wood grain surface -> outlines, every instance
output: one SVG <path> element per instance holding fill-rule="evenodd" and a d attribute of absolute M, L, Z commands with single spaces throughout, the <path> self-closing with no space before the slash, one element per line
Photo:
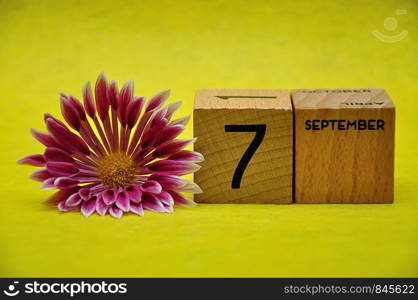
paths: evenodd
<path fill-rule="evenodd" d="M 360 89 L 358 90 L 292 90 L 292 97 L 295 113 L 295 202 L 300 203 L 392 203 L 394 191 L 394 148 L 395 106 L 383 89 Z M 353 122 L 360 120 L 370 121 L 373 126 L 369 126 L 362 130 L 354 129 L 353 125 L 347 129 L 346 122 L 341 121 L 341 126 L 336 122 L 333 130 L 330 124 L 323 123 L 324 128 L 316 130 L 307 130 L 307 120 L 346 120 Z M 384 128 L 377 128 L 375 120 L 384 120 Z M 321 128 L 321 122 L 317 121 L 317 126 Z"/>
<path fill-rule="evenodd" d="M 196 92 L 194 118 L 194 135 L 197 139 L 194 150 L 201 152 L 205 156 L 205 160 L 202 164 L 202 169 L 195 173 L 195 181 L 203 189 L 203 193 L 194 196 L 197 202 L 216 203 L 292 203 L 293 149 L 293 118 L 289 92 L 285 90 L 230 90 L 200 90 Z M 232 188 L 232 180 L 239 162 L 256 135 L 256 132 L 225 132 L 225 125 L 266 125 L 265 136 L 244 171 L 239 188 Z"/>

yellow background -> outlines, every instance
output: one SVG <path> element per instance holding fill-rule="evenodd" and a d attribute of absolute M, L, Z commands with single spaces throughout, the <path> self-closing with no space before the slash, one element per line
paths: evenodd
<path fill-rule="evenodd" d="M 0 169 L 0 276 L 332 276 L 418 276 L 417 109 L 417 56 L 418 50 L 417 35 L 418 5 L 415 1 L 109 1 L 1 1 L 0 6 L 0 118 L 1 122 Z M 47 208 L 40 203 L 52 192 L 40 190 L 38 183 L 27 178 L 35 168 L 15 165 L 17 159 L 28 154 L 42 152 L 42 147 L 29 135 L 29 127 L 44 129 L 42 118 L 44 112 L 59 114 L 58 92 L 63 91 L 80 97 L 82 85 L 88 80 L 94 80 L 100 71 L 121 82 L 131 78 L 135 80 L 137 94 L 150 96 L 162 89 L 172 88 L 171 101 L 184 100 L 178 116 L 191 113 L 194 93 L 197 88 L 290 88 L 381 87 L 386 89 L 397 105 L 396 156 L 396 204 L 387 205 L 200 205 L 192 209 L 177 209 L 174 214 L 147 213 L 143 218 L 130 215 L 117 220 L 109 216 L 85 218 L 78 213 L 62 214 Z M 389 36 L 408 29 L 408 37 L 396 43 L 384 43 L 371 34 L 376 28 Z M 398 28 L 390 33 L 382 24 L 388 16 L 398 19 Z M 407 15 L 396 15 L 396 9 L 407 9 Z M 192 137 L 192 126 L 188 126 L 185 136 Z"/>

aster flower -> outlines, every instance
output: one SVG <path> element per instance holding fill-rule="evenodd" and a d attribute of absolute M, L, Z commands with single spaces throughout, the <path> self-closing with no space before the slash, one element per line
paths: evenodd
<path fill-rule="evenodd" d="M 134 97 L 133 81 L 128 81 L 119 91 L 115 81 L 108 82 L 103 73 L 97 79 L 94 98 L 89 82 L 82 89 L 83 104 L 73 96 L 62 93 L 60 98 L 62 115 L 69 126 L 49 114 L 45 114 L 44 119 L 48 133 L 32 129 L 32 135 L 46 147 L 44 153 L 32 155 L 20 159 L 19 163 L 42 167 L 31 175 L 32 179 L 42 182 L 42 189 L 59 189 L 46 203 L 58 206 L 59 211 L 80 210 L 85 217 L 95 212 L 102 216 L 107 213 L 119 219 L 125 212 L 131 212 L 142 216 L 144 209 L 160 212 L 172 212 L 174 204 L 185 206 L 194 206 L 194 202 L 183 195 L 181 192 L 198 193 L 202 190 L 194 183 L 180 176 L 199 170 L 200 166 L 196 163 L 203 161 L 203 157 L 200 153 L 183 149 L 196 139 L 176 139 L 186 126 L 190 116 L 172 120 L 173 113 L 180 107 L 180 101 L 163 106 L 163 102 L 169 97 L 169 91 L 164 91 L 154 96 L 147 102 L 144 97 Z"/>

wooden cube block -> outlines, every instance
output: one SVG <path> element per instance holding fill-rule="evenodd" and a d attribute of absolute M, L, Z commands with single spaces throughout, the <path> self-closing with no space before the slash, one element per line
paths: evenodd
<path fill-rule="evenodd" d="M 292 90 L 292 97 L 295 113 L 295 202 L 300 203 L 392 203 L 394 190 L 394 146 L 395 106 L 383 89 L 336 89 L 334 90 Z"/>
<path fill-rule="evenodd" d="M 202 169 L 195 173 L 195 181 L 203 189 L 203 193 L 194 196 L 197 202 L 218 203 L 292 203 L 293 149 L 293 117 L 289 91 L 285 90 L 275 90 L 213 89 L 211 90 L 200 90 L 196 93 L 194 113 L 194 135 L 197 139 L 194 150 L 201 152 L 205 156 L 205 160 L 202 164 Z"/>

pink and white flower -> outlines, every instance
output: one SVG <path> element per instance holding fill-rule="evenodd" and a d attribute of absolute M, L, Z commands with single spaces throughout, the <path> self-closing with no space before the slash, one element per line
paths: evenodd
<path fill-rule="evenodd" d="M 94 98 L 89 82 L 82 89 L 83 105 L 74 96 L 61 93 L 61 112 L 68 126 L 48 113 L 44 118 L 48 133 L 32 129 L 32 135 L 46 147 L 44 153 L 32 155 L 22 158 L 17 162 L 43 168 L 32 173 L 32 179 L 42 182 L 42 189 L 59 189 L 46 203 L 58 206 L 59 211 L 80 210 L 84 216 L 89 216 L 96 211 L 100 215 L 110 214 L 118 219 L 127 211 L 143 216 L 145 209 L 160 212 L 172 212 L 174 204 L 185 206 L 194 206 L 194 202 L 183 195 L 182 192 L 198 193 L 202 190 L 193 182 L 180 176 L 197 171 L 200 167 L 197 163 L 204 161 L 201 153 L 183 149 L 196 139 L 176 139 L 186 126 L 190 116 L 172 120 L 173 113 L 180 107 L 180 101 L 162 106 L 169 95 L 169 90 L 157 94 L 148 101 L 143 97 L 134 96 L 133 81 L 128 81 L 119 91 L 115 81 L 108 82 L 103 72 L 97 79 Z"/>

